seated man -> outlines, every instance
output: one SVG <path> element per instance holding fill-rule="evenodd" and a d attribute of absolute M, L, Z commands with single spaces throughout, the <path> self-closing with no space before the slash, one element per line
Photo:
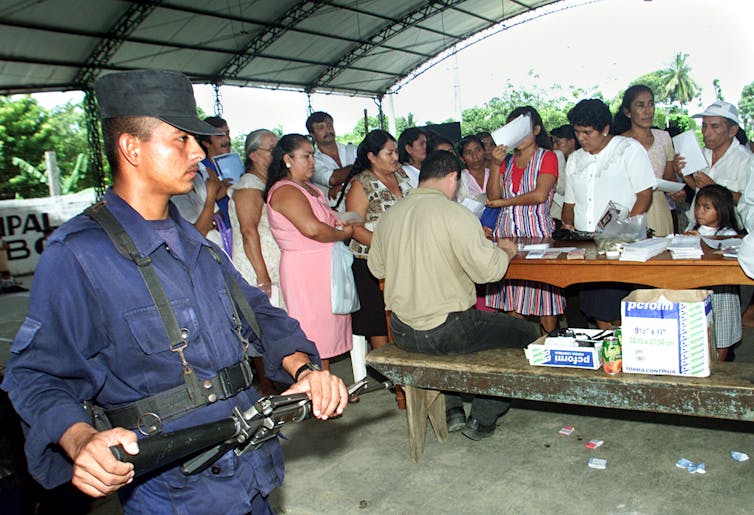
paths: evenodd
<path fill-rule="evenodd" d="M 385 279 L 385 307 L 391 311 L 391 328 L 395 344 L 404 350 L 432 354 L 461 354 L 502 347 L 523 347 L 539 336 L 535 326 L 525 321 L 502 313 L 473 310 L 476 300 L 475 285 L 500 281 L 516 251 L 515 244 L 507 240 L 499 240 L 497 245 L 486 239 L 478 219 L 467 209 L 454 201 L 461 167 L 454 155 L 446 151 L 437 151 L 430 154 L 422 164 L 418 188 L 412 190 L 383 215 L 374 232 L 368 259 L 368 267 L 376 277 Z M 505 399 L 476 396 L 473 400 L 470 415 L 467 422 L 459 394 L 445 394 L 449 432 L 461 430 L 468 438 L 476 440 L 493 435 L 498 417 L 510 407 Z"/>

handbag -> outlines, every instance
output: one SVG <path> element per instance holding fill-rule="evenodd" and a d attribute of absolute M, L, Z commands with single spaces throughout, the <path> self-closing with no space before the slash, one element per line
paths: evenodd
<path fill-rule="evenodd" d="M 335 242 L 332 248 L 331 257 L 331 275 L 330 279 L 331 287 L 331 310 L 333 314 L 348 314 L 360 309 L 360 303 L 351 266 L 354 258 L 350 250 L 341 242 Z"/>

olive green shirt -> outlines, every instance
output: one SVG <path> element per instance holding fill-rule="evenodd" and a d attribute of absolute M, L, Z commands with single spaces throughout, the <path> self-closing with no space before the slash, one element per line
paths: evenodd
<path fill-rule="evenodd" d="M 385 279 L 385 307 L 397 315 L 402 322 L 417 330 L 429 330 L 444 323 L 449 313 L 466 310 L 476 303 L 475 283 L 483 284 L 500 280 L 507 269 L 509 258 L 506 253 L 486 238 L 479 220 L 465 207 L 448 199 L 440 190 L 420 187 L 410 191 L 381 217 L 374 231 L 368 258 L 368 268 L 378 279 Z"/>

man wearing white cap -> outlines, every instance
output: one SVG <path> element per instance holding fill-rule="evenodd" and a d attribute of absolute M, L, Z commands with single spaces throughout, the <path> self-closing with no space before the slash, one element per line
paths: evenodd
<path fill-rule="evenodd" d="M 702 134 L 705 147 L 703 151 L 709 165 L 708 167 L 684 178 L 689 186 L 696 190 L 711 184 L 718 184 L 730 190 L 733 196 L 734 202 L 737 204 L 746 186 L 752 164 L 751 155 L 736 139 L 736 134 L 740 128 L 740 121 L 737 109 L 734 105 L 724 101 L 717 101 L 712 104 L 702 113 L 692 116 L 696 118 L 702 118 Z M 691 228 L 696 225 L 693 202 L 687 214 Z M 676 162 L 676 169 L 681 170 L 685 164 L 682 158 Z"/>

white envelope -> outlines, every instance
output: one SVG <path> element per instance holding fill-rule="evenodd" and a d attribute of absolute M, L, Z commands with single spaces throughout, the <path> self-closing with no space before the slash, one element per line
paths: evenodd
<path fill-rule="evenodd" d="M 657 185 L 655 189 L 660 191 L 668 193 L 674 193 L 679 191 L 683 189 L 684 183 L 672 181 L 668 181 L 661 178 L 656 178 Z"/>
<path fill-rule="evenodd" d="M 675 151 L 685 158 L 686 164 L 682 172 L 684 176 L 692 174 L 698 171 L 706 169 L 709 166 L 703 153 L 698 141 L 694 130 L 688 130 L 672 138 Z"/>
<path fill-rule="evenodd" d="M 532 133 L 531 119 L 528 112 L 519 116 L 504 126 L 491 133 L 492 137 L 497 145 L 506 145 L 511 151 L 515 148 L 528 136 Z"/>

